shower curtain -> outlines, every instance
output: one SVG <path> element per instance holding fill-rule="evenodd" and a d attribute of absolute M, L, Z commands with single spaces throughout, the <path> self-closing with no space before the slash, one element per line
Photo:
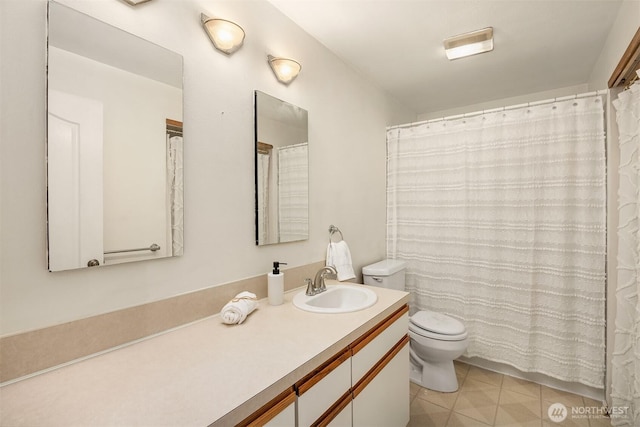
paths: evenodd
<path fill-rule="evenodd" d="M 172 243 L 172 250 L 171 255 L 178 256 L 183 255 L 183 140 L 182 136 L 167 136 L 167 179 L 170 222 L 170 232 Z"/>
<path fill-rule="evenodd" d="M 308 143 L 303 143 L 278 148 L 278 194 L 279 242 L 286 242 L 308 239 Z"/>
<path fill-rule="evenodd" d="M 406 285 L 412 296 L 412 311 L 429 309 L 449 314 L 465 323 L 469 336 L 467 355 L 507 364 L 525 372 L 537 372 L 565 381 L 603 388 L 604 369 L 605 233 L 605 152 L 603 106 L 599 96 L 494 112 L 470 117 L 389 129 L 387 133 L 387 257 L 407 260 Z"/>
<path fill-rule="evenodd" d="M 258 153 L 257 163 L 258 161 L 258 186 L 257 193 L 258 214 L 257 212 L 259 234 L 258 238 L 259 244 L 273 243 L 269 239 L 269 218 L 270 200 L 269 196 L 270 160 L 271 156 L 270 153 Z"/>
<path fill-rule="evenodd" d="M 611 398 L 614 407 L 627 408 L 625 417 L 617 417 L 612 413 L 612 425 L 640 426 L 640 302 L 638 298 L 640 287 L 640 238 L 639 199 L 640 179 L 638 173 L 640 166 L 638 154 L 640 147 L 640 84 L 635 83 L 630 89 L 621 93 L 613 103 L 616 110 L 616 116 L 620 137 L 619 145 L 620 149 L 620 185 L 618 193 L 618 210 L 619 216 L 618 239 L 618 283 L 616 291 L 616 310 L 614 348 L 612 360 L 612 383 Z"/>

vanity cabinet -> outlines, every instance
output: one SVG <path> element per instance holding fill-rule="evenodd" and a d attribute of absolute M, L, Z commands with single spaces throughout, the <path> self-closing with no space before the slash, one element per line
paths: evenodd
<path fill-rule="evenodd" d="M 404 305 L 314 370 L 240 424 L 240 426 L 266 426 L 289 427 L 295 426 L 368 427 L 378 426 L 385 427 L 405 426 L 409 421 L 409 363 L 408 306 Z"/>
<path fill-rule="evenodd" d="M 382 426 L 405 426 L 409 420 L 409 393 L 408 306 L 405 305 L 364 334 L 343 350 L 305 377 L 294 386 L 297 394 L 298 426 L 332 426 L 336 427 L 351 426 L 359 427 Z"/>

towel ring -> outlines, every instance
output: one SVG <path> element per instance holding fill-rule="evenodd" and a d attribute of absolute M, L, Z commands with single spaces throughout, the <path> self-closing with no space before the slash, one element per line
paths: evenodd
<path fill-rule="evenodd" d="M 339 233 L 340 237 L 340 240 L 344 240 L 343 235 L 339 228 L 333 225 L 330 225 L 329 230 L 328 230 L 330 234 L 329 239 L 330 244 L 332 242 L 332 238 L 335 233 Z"/>

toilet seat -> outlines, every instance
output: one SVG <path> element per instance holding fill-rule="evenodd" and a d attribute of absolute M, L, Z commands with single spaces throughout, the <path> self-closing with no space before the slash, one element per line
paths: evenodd
<path fill-rule="evenodd" d="M 418 335 L 428 338 L 445 341 L 457 341 L 464 340 L 467 336 L 467 332 L 465 326 L 457 320 L 444 314 L 428 310 L 424 310 L 416 313 L 410 317 L 409 330 Z"/>

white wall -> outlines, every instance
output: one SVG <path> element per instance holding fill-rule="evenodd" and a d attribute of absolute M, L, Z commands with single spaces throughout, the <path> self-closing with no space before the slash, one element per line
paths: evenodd
<path fill-rule="evenodd" d="M 46 2 L 42 0 L 0 0 L 0 24 L 0 334 L 10 334 L 123 308 L 268 272 L 274 259 L 298 266 L 324 259 L 330 223 L 340 227 L 351 249 L 356 269 L 385 255 L 385 126 L 416 120 L 414 115 L 353 71 L 264 0 L 215 1 L 211 0 L 153 1 L 133 8 L 120 1 L 65 0 L 60 2 L 184 55 L 185 219 L 184 257 L 49 274 L 46 264 L 45 145 L 45 84 Z M 253 93 L 256 89 L 309 110 L 310 174 L 310 239 L 304 242 L 262 247 L 254 246 Z M 248 32 L 243 48 L 230 57 L 215 51 L 199 23 L 201 12 L 236 21 Z M 290 56 L 303 64 L 301 75 L 289 87 L 277 83 L 267 63 L 266 54 Z"/>
<path fill-rule="evenodd" d="M 530 102 L 542 101 L 559 97 L 568 96 L 588 92 L 588 87 L 586 83 L 585 84 L 566 87 L 514 97 L 496 99 L 481 103 L 458 108 L 440 111 L 423 113 L 418 115 L 418 121 L 428 120 L 468 113 L 473 113 L 491 109 L 511 106 L 523 104 Z M 500 96 L 498 92 L 495 96 Z"/>
<path fill-rule="evenodd" d="M 621 5 L 615 22 L 596 63 L 591 73 L 589 84 L 590 90 L 606 89 L 608 86 L 608 81 L 625 51 L 640 25 L 640 0 L 624 0 Z"/>

